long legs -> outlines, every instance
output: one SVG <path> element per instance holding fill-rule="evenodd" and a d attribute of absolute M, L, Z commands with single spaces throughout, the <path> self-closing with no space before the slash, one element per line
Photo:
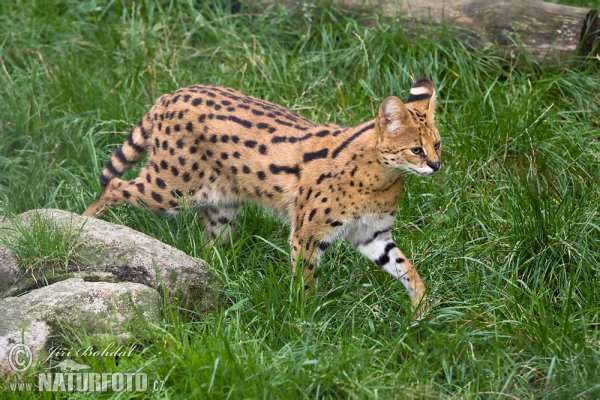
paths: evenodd
<path fill-rule="evenodd" d="M 417 317 L 426 307 L 425 300 L 425 287 L 418 273 L 413 265 L 407 260 L 405 255 L 401 252 L 391 235 L 391 227 L 378 230 L 372 230 L 368 232 L 362 232 L 359 234 L 349 235 L 349 240 L 356 248 L 359 252 L 374 262 L 384 270 L 396 278 L 401 280 L 407 291 L 410 297 L 413 311 L 417 311 Z"/>

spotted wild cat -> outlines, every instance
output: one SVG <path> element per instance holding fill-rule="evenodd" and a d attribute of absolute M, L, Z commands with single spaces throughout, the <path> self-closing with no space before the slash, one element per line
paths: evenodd
<path fill-rule="evenodd" d="M 204 226 L 210 236 L 227 240 L 230 221 L 236 217 L 237 206 L 246 201 L 256 202 L 287 217 L 291 224 L 291 245 L 295 267 L 303 259 L 305 283 L 310 286 L 321 254 L 335 238 L 343 238 L 383 269 L 403 282 L 415 311 L 425 296 L 425 288 L 416 270 L 394 242 L 391 232 L 398 199 L 402 192 L 404 170 L 424 177 L 440 169 L 441 139 L 434 122 L 435 91 L 428 78 L 421 78 L 412 86 L 406 105 L 396 97 L 388 97 L 381 103 L 378 114 L 374 119 L 352 127 L 344 127 L 332 124 L 319 125 L 278 105 L 260 100 L 229 88 L 197 85 L 185 87 L 161 96 L 105 165 L 100 180 L 104 190 L 82 215 L 100 217 L 107 207 L 128 202 L 155 210 L 175 212 L 184 205 L 197 204 L 202 206 Z M 138 178 L 127 182 L 119 178 L 147 153 L 149 157 Z"/>

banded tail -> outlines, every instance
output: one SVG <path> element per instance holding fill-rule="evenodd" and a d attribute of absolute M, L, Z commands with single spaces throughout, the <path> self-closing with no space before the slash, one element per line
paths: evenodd
<path fill-rule="evenodd" d="M 100 183 L 104 188 L 114 177 L 120 177 L 137 163 L 146 153 L 149 144 L 148 140 L 150 135 L 151 129 L 145 129 L 143 125 L 146 124 L 151 125 L 150 121 L 146 122 L 142 119 L 127 136 L 126 140 L 109 159 L 106 163 L 102 171 L 100 178 Z"/>

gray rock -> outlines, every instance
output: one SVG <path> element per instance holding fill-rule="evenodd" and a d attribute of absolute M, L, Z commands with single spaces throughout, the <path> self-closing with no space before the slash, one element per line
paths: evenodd
<path fill-rule="evenodd" d="M 11 250 L 7 248 L 0 245 L 0 293 L 5 291 L 17 280 L 19 267 L 15 259 Z"/>
<path fill-rule="evenodd" d="M 156 324 L 159 320 L 160 297 L 157 291 L 142 284 L 127 282 L 116 283 L 100 282 L 87 282 L 79 278 L 72 278 L 30 292 L 22 296 L 0 299 L 0 376 L 14 373 L 9 362 L 10 349 L 17 344 L 25 344 L 31 349 L 33 366 L 44 351 L 49 337 L 53 332 L 53 326 L 68 326 L 70 330 L 79 331 L 83 330 L 89 335 L 102 337 L 109 332 L 117 336 L 127 334 L 129 328 L 134 324 L 139 324 L 139 319 Z"/>
<path fill-rule="evenodd" d="M 162 286 L 168 294 L 177 297 L 183 297 L 186 301 L 190 301 L 201 311 L 213 308 L 216 282 L 212 268 L 205 261 L 189 256 L 183 252 L 144 234 L 127 227 L 54 209 L 41 209 L 28 211 L 16 217 L 17 223 L 28 224 L 37 212 L 43 219 L 50 220 L 60 229 L 65 229 L 80 234 L 81 245 L 77 251 L 83 260 L 80 270 L 110 273 L 120 281 L 140 283 L 162 292 Z M 3 295 L 13 296 L 32 288 L 26 281 L 22 285 L 18 285 Z M 73 277 L 71 270 L 56 279 L 67 279 Z M 101 277 L 97 280 L 107 280 Z"/>

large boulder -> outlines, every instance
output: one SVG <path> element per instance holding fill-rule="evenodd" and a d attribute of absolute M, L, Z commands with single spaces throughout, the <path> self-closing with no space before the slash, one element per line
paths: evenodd
<path fill-rule="evenodd" d="M 27 268 L 20 266 L 11 249 L 0 246 L 0 335 L 0 375 L 16 373 L 15 360 L 23 362 L 23 355 L 27 353 L 34 364 L 51 344 L 50 338 L 68 332 L 84 331 L 91 337 L 104 338 L 109 335 L 114 338 L 127 338 L 130 326 L 140 325 L 139 319 L 152 323 L 159 322 L 160 295 L 165 295 L 171 300 L 193 305 L 201 312 L 213 307 L 216 292 L 214 288 L 216 282 L 212 268 L 204 261 L 190 256 L 155 239 L 127 227 L 58 210 L 33 210 L 16 216 L 12 222 L 0 222 L 0 238 L 14 248 L 14 234 L 39 230 L 43 240 L 63 240 L 55 238 L 70 238 L 77 261 L 58 266 L 42 264 Z M 33 248 L 33 254 L 44 255 L 43 249 Z"/>
<path fill-rule="evenodd" d="M 132 326 L 140 324 L 140 319 L 146 322 L 155 323 L 159 321 L 160 296 L 156 290 L 142 284 L 129 282 L 112 283 L 104 282 L 87 282 L 80 278 L 71 278 L 30 292 L 21 296 L 0 299 L 0 372 L 0 376 L 17 372 L 14 367 L 16 359 L 19 355 L 15 350 L 21 348 L 14 346 L 25 345 L 29 349 L 33 368 L 47 346 L 50 335 L 54 334 L 55 328 L 65 326 L 74 331 L 84 331 L 91 337 L 104 337 L 109 333 L 117 337 L 127 335 Z M 17 367 L 23 366 L 24 360 L 21 353 L 20 365 L 17 360 Z"/>
<path fill-rule="evenodd" d="M 17 216 L 11 224 L 32 225 L 35 218 L 40 218 L 46 223 L 50 223 L 57 229 L 62 229 L 79 236 L 79 244 L 77 251 L 80 261 L 76 267 L 62 271 L 53 271 L 51 275 L 46 273 L 43 280 L 52 282 L 73 277 L 73 271 L 84 271 L 91 275 L 86 280 L 105 280 L 106 273 L 112 274 L 116 281 L 140 283 L 157 290 L 162 294 L 163 290 L 174 297 L 191 302 L 201 311 L 212 308 L 215 294 L 214 287 L 216 283 L 212 268 L 203 260 L 189 256 L 183 252 L 144 234 L 127 227 L 54 209 L 41 209 L 26 212 Z M 14 296 L 37 287 L 39 280 L 34 277 L 23 276 L 15 283 L 14 267 L 7 267 L 5 273 L 0 267 L 0 288 L 4 297 Z M 12 285 L 8 290 L 4 289 L 12 279 Z M 9 228 L 13 225 L 4 223 L 4 228 Z"/>

